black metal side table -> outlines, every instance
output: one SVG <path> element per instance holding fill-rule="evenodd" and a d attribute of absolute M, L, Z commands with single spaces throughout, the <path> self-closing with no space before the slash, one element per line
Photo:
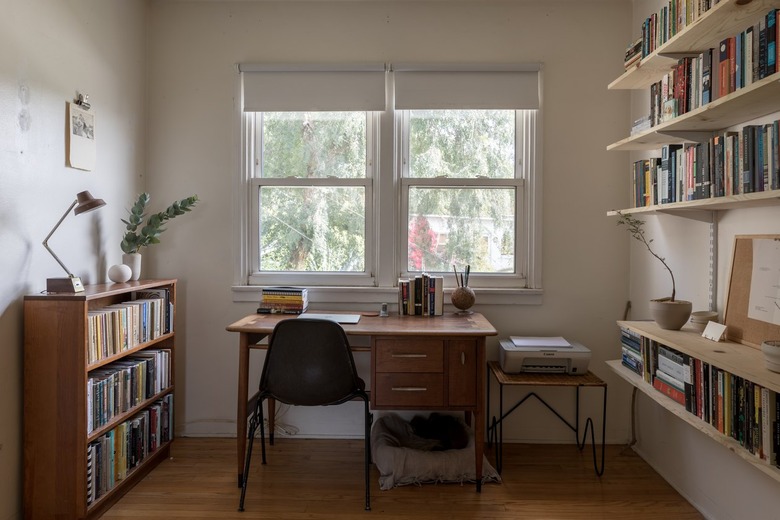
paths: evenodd
<path fill-rule="evenodd" d="M 525 373 L 509 374 L 503 371 L 498 361 L 487 361 L 487 399 L 488 405 L 487 422 L 488 444 L 496 444 L 496 469 L 500 474 L 502 470 L 503 444 L 503 420 L 531 397 L 535 397 L 551 411 L 575 433 L 577 445 L 581 451 L 584 447 L 589 429 L 593 451 L 594 470 L 599 477 L 604 473 L 607 390 L 607 383 L 591 372 L 581 375 L 571 375 L 555 373 Z M 537 394 L 531 391 L 504 414 L 503 409 L 503 394 L 505 385 L 520 386 L 560 386 L 571 387 L 575 388 L 576 404 L 576 411 L 574 424 L 572 424 Z M 580 391 L 581 387 L 601 387 L 603 391 L 603 403 L 601 449 L 601 460 L 599 465 L 597 459 L 593 418 L 587 417 L 581 440 L 580 439 Z M 498 418 L 490 415 L 490 402 L 491 372 L 499 385 L 499 413 Z"/>

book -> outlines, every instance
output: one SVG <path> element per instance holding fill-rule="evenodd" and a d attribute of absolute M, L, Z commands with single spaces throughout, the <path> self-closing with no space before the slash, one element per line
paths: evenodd
<path fill-rule="evenodd" d="M 718 97 L 722 97 L 730 93 L 731 64 L 731 53 L 730 38 L 726 38 L 719 43 L 719 58 L 718 62 L 719 66 L 719 80 Z"/>
<path fill-rule="evenodd" d="M 665 382 L 661 378 L 656 377 L 653 381 L 653 387 L 664 394 L 683 406 L 685 406 L 685 397 L 684 392 L 678 389 L 673 387 Z"/>
<path fill-rule="evenodd" d="M 712 49 L 708 49 L 702 53 L 701 80 L 701 105 L 707 105 L 711 100 L 711 87 L 712 73 L 711 69 L 712 65 Z"/>

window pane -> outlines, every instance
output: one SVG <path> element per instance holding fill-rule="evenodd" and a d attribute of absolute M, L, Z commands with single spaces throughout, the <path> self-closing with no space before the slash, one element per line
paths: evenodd
<path fill-rule="evenodd" d="M 511 188 L 481 189 L 467 188 L 421 188 L 411 187 L 409 193 L 408 272 L 450 272 L 454 263 L 461 268 L 469 263 L 472 272 L 491 273 L 514 273 L 515 215 L 515 190 Z"/>
<path fill-rule="evenodd" d="M 341 178 L 364 178 L 366 174 L 366 130 L 367 124 L 365 112 L 281 112 L 263 114 L 262 137 L 262 178 L 281 178 L 293 176 L 304 178 L 325 178 L 329 176 Z"/>
<path fill-rule="evenodd" d="M 361 187 L 269 187 L 260 187 L 260 270 L 264 272 L 273 271 L 325 272 L 365 272 L 365 189 Z"/>
<path fill-rule="evenodd" d="M 513 178 L 515 174 L 515 112 L 510 110 L 414 110 L 410 112 L 409 150 L 409 176 L 413 178 L 431 178 L 439 176 L 454 178 L 474 178 L 480 176 L 491 178 Z"/>

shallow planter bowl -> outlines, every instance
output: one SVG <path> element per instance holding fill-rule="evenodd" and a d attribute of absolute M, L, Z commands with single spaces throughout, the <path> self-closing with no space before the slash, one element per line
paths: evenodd
<path fill-rule="evenodd" d="M 761 349 L 764 356 L 766 368 L 771 371 L 780 373 L 780 340 L 772 340 L 770 341 L 764 341 L 761 346 Z"/>
<path fill-rule="evenodd" d="M 717 321 L 718 315 L 717 311 L 695 311 L 691 313 L 690 319 L 690 323 L 692 327 L 699 332 L 703 332 L 710 320 L 711 321 Z"/>
<path fill-rule="evenodd" d="M 672 301 L 667 298 L 662 299 L 651 300 L 649 307 L 651 315 L 656 323 L 663 329 L 670 330 L 680 330 L 688 320 L 691 314 L 692 306 L 691 301 L 679 300 Z"/>

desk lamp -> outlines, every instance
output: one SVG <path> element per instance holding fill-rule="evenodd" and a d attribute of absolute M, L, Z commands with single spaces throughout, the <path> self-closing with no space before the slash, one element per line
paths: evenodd
<path fill-rule="evenodd" d="M 68 275 L 68 278 L 47 278 L 47 292 L 58 292 L 75 293 L 85 291 L 80 278 L 72 274 L 69 270 L 48 245 L 48 241 L 71 211 L 75 207 L 74 214 L 77 215 L 91 211 L 105 205 L 105 202 L 101 199 L 94 199 L 88 191 L 83 191 L 78 193 L 76 198 L 44 240 L 43 245 L 65 271 Z"/>

